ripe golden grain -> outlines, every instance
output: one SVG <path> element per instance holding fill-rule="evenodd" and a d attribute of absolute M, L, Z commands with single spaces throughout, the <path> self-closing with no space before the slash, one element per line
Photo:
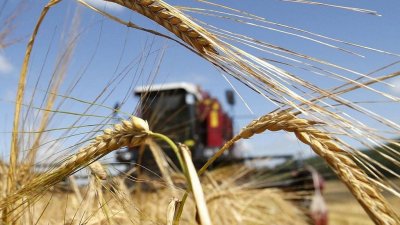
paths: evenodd
<path fill-rule="evenodd" d="M 300 141 L 310 146 L 314 152 L 324 159 L 346 185 L 371 218 L 377 224 L 389 224 L 391 225 L 400 224 L 400 220 L 398 216 L 385 199 L 376 186 L 372 184 L 367 175 L 354 161 L 349 153 L 342 149 L 329 134 L 315 128 L 315 126 L 318 122 L 298 118 L 294 114 L 283 111 L 283 112 L 268 114 L 252 122 L 244 128 L 240 133 L 225 144 L 202 169 L 201 167 L 199 174 L 202 174 L 209 165 L 234 143 L 239 140 L 249 138 L 256 134 L 262 133 L 267 130 L 272 131 L 284 131 L 293 132 Z"/>
<path fill-rule="evenodd" d="M 24 185 L 21 189 L 14 193 L 9 195 L 0 201 L 0 209 L 2 210 L 9 206 L 10 202 L 17 202 L 25 197 L 29 196 L 36 197 L 41 193 L 45 191 L 50 187 L 76 171 L 80 168 L 87 166 L 96 160 L 112 151 L 124 146 L 129 146 L 131 147 L 141 145 L 150 133 L 147 122 L 137 117 L 131 117 L 130 121 L 124 121 L 120 124 L 116 124 L 113 129 L 105 129 L 103 134 L 96 137 L 92 142 L 92 143 L 78 151 L 77 153 L 64 162 L 61 166 L 40 175 Z"/>
<path fill-rule="evenodd" d="M 162 1 L 148 0 L 106 0 L 108 1 L 116 3 L 126 7 L 143 15 L 156 22 L 180 38 L 185 42 L 198 51 L 202 53 L 209 52 L 217 53 L 216 51 L 212 46 L 212 45 L 199 31 L 188 24 L 182 14 L 175 13 L 174 9 L 167 4 Z"/>

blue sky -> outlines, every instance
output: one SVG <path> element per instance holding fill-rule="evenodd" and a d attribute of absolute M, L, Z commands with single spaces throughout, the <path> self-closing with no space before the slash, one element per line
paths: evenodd
<path fill-rule="evenodd" d="M 44 90 L 56 65 L 56 59 L 69 35 L 67 31 L 76 15 L 80 16 L 80 33 L 77 46 L 61 91 L 62 94 L 73 81 L 75 76 L 86 68 L 84 77 L 70 95 L 91 102 L 106 85 L 108 80 L 114 74 L 129 71 L 127 77 L 119 83 L 117 88 L 108 99 L 104 100 L 104 105 L 111 106 L 117 101 L 121 101 L 129 88 L 133 78 L 136 85 L 148 84 L 148 78 L 163 53 L 163 56 L 155 83 L 179 81 L 195 82 L 215 96 L 223 100 L 225 90 L 230 87 L 218 70 L 186 49 L 162 38 L 157 37 L 138 31 L 130 29 L 107 19 L 73 1 L 65 0 L 50 11 L 41 28 L 33 52 L 29 72 L 27 93 L 32 93 L 35 82 L 40 73 L 48 49 L 50 49 L 39 84 L 39 89 Z M 400 54 L 400 13 L 400 2 L 392 0 L 374 1 L 323 1 L 327 3 L 333 3 L 374 10 L 383 16 L 375 16 L 327 7 L 289 3 L 276 0 L 256 0 L 252 1 L 215 1 L 264 17 L 269 20 L 311 31 L 335 38 Z M 362 73 L 368 73 L 387 64 L 400 60 L 400 57 L 392 56 L 341 45 L 364 55 L 365 58 L 358 57 L 301 39 L 276 32 L 209 17 L 190 14 L 222 28 L 228 28 L 234 32 L 247 34 L 258 39 L 337 64 Z M 0 99 L 0 131 L 11 131 L 13 105 L 5 101 L 14 98 L 27 38 L 23 38 L 20 42 L 0 52 Z M 269 133 L 263 134 L 245 142 L 251 150 L 250 154 L 278 154 L 283 153 L 308 154 L 312 151 L 301 144 L 290 134 L 280 132 L 275 134 Z M 234 79 L 230 79 L 254 113 L 252 114 L 239 99 L 234 111 L 236 119 L 235 126 L 238 130 L 254 118 L 272 111 L 276 107 Z M 25 8 L 15 22 L 16 27 L 11 38 L 29 37 L 45 1 L 41 1 Z M 145 18 L 120 7 L 108 4 L 107 11 L 121 18 L 131 21 L 144 27 L 167 33 L 164 29 Z M 333 80 L 311 74 L 299 69 L 284 67 L 289 71 L 321 87 L 335 87 L 338 83 Z M 398 123 L 400 108 L 397 102 L 390 104 L 371 104 L 366 106 Z M 391 87 L 380 84 L 373 87 L 400 97 L 400 78 L 387 81 L 397 87 Z M 345 96 L 353 100 L 370 100 L 383 99 L 366 91 L 358 91 Z M 82 112 L 84 105 L 68 100 L 63 106 L 64 110 Z M 3 133 L 0 143 L 4 157 L 8 154 L 9 134 Z M 50 125 L 56 128 L 71 122 L 72 116 L 60 115 L 59 120 Z M 131 113 L 137 101 L 131 95 L 123 110 Z M 166 1 L 171 4 L 183 5 L 204 6 L 192 1 Z M 272 55 L 249 49 L 247 50 L 257 56 L 275 59 Z M 93 109 L 92 114 L 106 115 L 110 111 L 103 108 Z M 400 70 L 398 65 L 381 72 L 376 76 Z M 146 63 L 135 60 L 143 53 L 149 53 Z M 10 0 L 5 12 L 11 12 L 14 3 Z M 89 0 L 101 8 L 105 5 L 96 0 Z M 95 123 L 99 119 L 91 118 L 85 124 Z M 352 79 L 358 76 L 341 72 Z M 59 146 L 67 147 L 69 142 L 64 142 Z M 61 133 L 56 133 L 48 138 L 55 138 Z M 40 97 L 34 102 L 40 106 Z M 142 77 L 134 76 L 142 71 Z M 43 91 L 37 94 L 43 97 Z"/>

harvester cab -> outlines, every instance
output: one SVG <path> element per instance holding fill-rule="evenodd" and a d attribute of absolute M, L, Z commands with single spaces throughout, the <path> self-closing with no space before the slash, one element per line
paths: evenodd
<path fill-rule="evenodd" d="M 185 83 L 181 82 L 147 86 L 136 88 L 134 91 L 135 96 L 139 97 L 139 106 L 137 114 L 142 118 L 148 121 L 152 130 L 166 135 L 176 142 L 185 143 L 191 150 L 194 163 L 198 167 L 202 165 L 228 140 L 232 138 L 233 134 L 233 125 L 232 119 L 227 112 L 223 110 L 221 103 L 204 91 L 198 86 L 190 83 Z M 150 151 L 134 151 L 132 148 L 129 152 L 132 157 L 122 157 L 123 151 L 116 159 L 121 162 L 132 161 L 140 162 L 144 166 L 151 169 L 157 169 Z M 168 146 L 162 146 L 168 156 L 174 161 L 174 157 L 172 151 L 168 149 Z M 233 105 L 234 101 L 232 93 L 227 94 L 228 104 Z M 228 153 L 219 159 L 221 162 L 233 157 L 233 155 Z"/>

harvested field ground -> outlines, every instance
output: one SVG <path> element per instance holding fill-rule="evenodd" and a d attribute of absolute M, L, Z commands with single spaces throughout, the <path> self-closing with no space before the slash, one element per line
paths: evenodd
<path fill-rule="evenodd" d="M 324 196 L 329 208 L 329 225 L 373 225 L 373 222 L 369 218 L 362 208 L 352 196 L 345 186 L 339 181 L 327 181 Z M 389 195 L 385 195 L 395 210 L 399 213 L 400 211 L 400 199 Z M 399 181 L 396 182 L 399 183 Z"/>

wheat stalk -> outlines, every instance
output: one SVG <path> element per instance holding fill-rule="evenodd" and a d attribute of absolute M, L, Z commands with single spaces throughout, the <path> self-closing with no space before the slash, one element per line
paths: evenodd
<path fill-rule="evenodd" d="M 14 181 L 16 175 L 16 171 L 17 163 L 19 155 L 18 142 L 18 132 L 20 115 L 22 102 L 25 89 L 28 67 L 29 62 L 31 54 L 36 38 L 36 36 L 42 23 L 50 8 L 62 0 L 50 0 L 49 2 L 43 9 L 33 32 L 28 43 L 20 75 L 17 92 L 14 116 L 13 127 L 12 139 L 11 143 L 10 164 L 8 181 L 7 186 L 9 192 L 13 191 L 15 182 Z"/>
<path fill-rule="evenodd" d="M 132 117 L 129 121 L 125 120 L 121 123 L 115 125 L 113 129 L 109 128 L 104 130 L 103 134 L 98 136 L 87 146 L 83 148 L 64 162 L 61 166 L 54 169 L 35 178 L 30 182 L 24 185 L 21 189 L 10 195 L 0 201 L 0 211 L 9 206 L 9 202 L 17 202 L 24 198 L 24 201 L 28 201 L 34 198 L 47 189 L 78 170 L 92 163 L 96 160 L 116 149 L 125 146 L 131 147 L 141 145 L 150 133 L 149 127 L 146 121 L 136 117 Z"/>
<path fill-rule="evenodd" d="M 371 183 L 367 174 L 354 162 L 349 153 L 343 150 L 335 141 L 335 139 L 325 132 L 319 130 L 314 127 L 319 122 L 298 118 L 292 113 L 284 111 L 282 112 L 268 114 L 252 122 L 248 125 L 237 135 L 229 141 L 201 168 L 198 173 L 200 175 L 205 172 L 209 165 L 225 151 L 231 147 L 235 142 L 241 139 L 246 139 L 263 132 L 267 130 L 272 131 L 284 131 L 293 132 L 300 141 L 310 146 L 314 152 L 324 159 L 346 185 L 373 221 L 377 224 L 388 224 L 392 225 L 399 224 L 400 220 L 398 216 L 387 202 L 376 186 Z"/>
<path fill-rule="evenodd" d="M 209 213 L 204 195 L 203 189 L 201 184 L 191 157 L 189 148 L 186 145 L 180 144 L 179 147 L 181 151 L 182 157 L 187 167 L 188 181 L 192 190 L 193 195 L 195 200 L 197 212 L 198 212 L 200 223 L 202 225 L 210 225 L 212 224 Z"/>
<path fill-rule="evenodd" d="M 294 133 L 299 140 L 312 148 L 314 152 L 324 159 L 346 185 L 371 218 L 377 224 L 399 224 L 400 220 L 377 188 L 370 182 L 366 173 L 362 170 L 358 166 L 349 155 L 349 153 L 343 150 L 334 140 L 330 135 L 313 127 L 317 122 L 299 118 L 290 113 L 277 113 L 262 117 L 258 120 L 254 121 L 239 134 L 243 138 L 247 138 L 255 134 L 264 132 L 266 130 L 275 131 L 282 130 Z"/>
<path fill-rule="evenodd" d="M 10 156 L 10 164 L 8 173 L 7 186 L 7 194 L 12 193 L 16 188 L 17 167 L 19 155 L 19 151 L 18 144 L 19 140 L 18 133 L 20 117 L 21 109 L 21 104 L 23 101 L 27 77 L 28 67 L 32 50 L 36 39 L 36 36 L 43 21 L 51 7 L 59 3 L 62 0 L 50 0 L 43 9 L 37 22 L 34 29 L 27 46 L 21 70 L 20 75 L 16 97 L 16 101 L 14 113 L 13 127 L 13 131 L 11 139 Z M 10 221 L 8 217 L 7 218 L 8 211 L 6 208 L 3 212 L 2 221 L 8 224 Z M 14 202 L 11 202 L 10 208 Z"/>

